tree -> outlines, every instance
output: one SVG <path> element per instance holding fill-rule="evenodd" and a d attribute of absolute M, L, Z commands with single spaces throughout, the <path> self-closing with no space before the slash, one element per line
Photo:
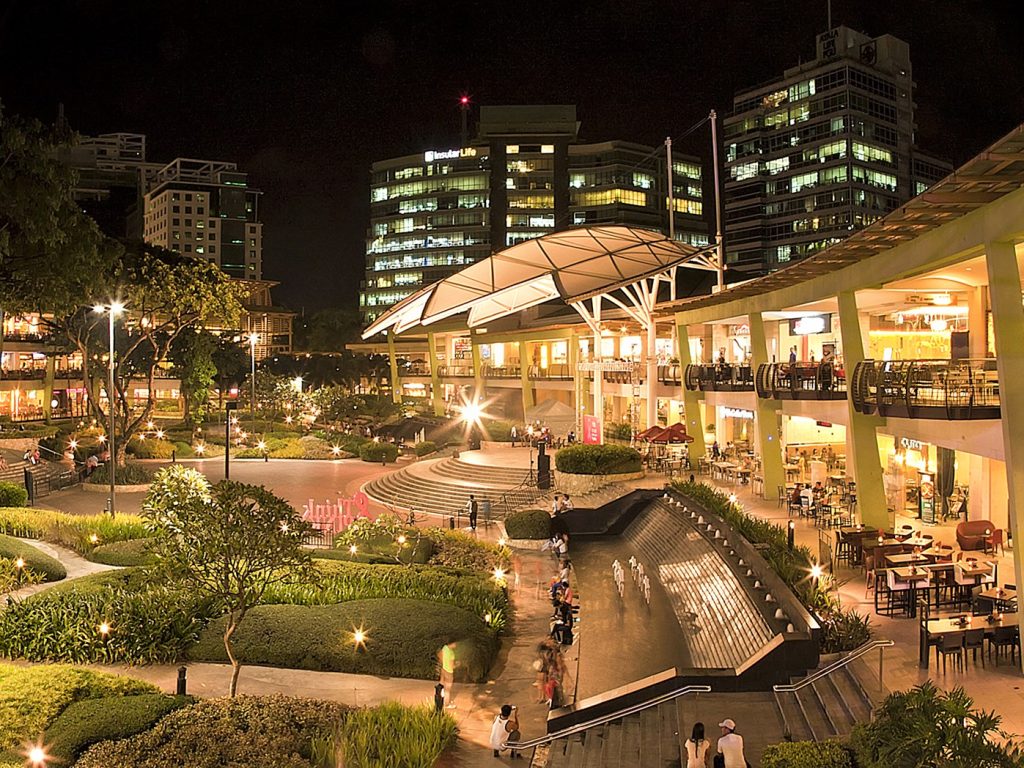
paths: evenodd
<path fill-rule="evenodd" d="M 312 352 L 343 352 L 346 343 L 358 340 L 362 325 L 359 311 L 354 308 L 332 308 L 318 311 L 310 317 L 308 324 L 308 338 L 305 350 Z"/>
<path fill-rule="evenodd" d="M 264 488 L 225 480 L 212 487 L 200 472 L 176 465 L 159 471 L 143 504 L 142 514 L 157 534 L 154 548 L 167 576 L 180 580 L 188 588 L 223 604 L 227 619 L 222 640 L 232 667 L 229 695 L 236 695 L 241 663 L 234 651 L 233 637 L 249 610 L 260 603 L 269 587 L 303 573 L 309 567 L 310 557 L 302 544 L 311 527 L 288 503 Z"/>
<path fill-rule="evenodd" d="M 92 311 L 91 304 L 105 304 L 115 297 L 125 304 L 126 312 L 117 323 L 114 393 L 107 399 L 113 406 L 115 432 L 118 438 L 115 460 L 123 466 L 127 442 L 150 420 L 156 404 L 155 381 L 159 370 L 169 362 L 172 345 L 181 334 L 209 323 L 230 324 L 237 320 L 245 291 L 215 265 L 203 260 L 177 254 L 155 246 L 139 243 L 124 251 L 107 281 L 91 293 L 76 297 L 71 305 L 52 307 L 53 315 L 45 320 L 57 337 L 62 338 L 83 357 L 83 376 L 89 389 L 89 405 L 93 416 L 102 424 L 108 423 L 108 413 L 99 395 L 100 383 L 105 379 L 107 348 L 107 315 Z M 132 397 L 130 383 L 134 379 L 145 379 L 147 396 L 139 402 Z"/>
<path fill-rule="evenodd" d="M 201 328 L 197 328 L 195 333 L 184 333 L 179 335 L 171 349 L 171 356 L 181 381 L 182 394 L 184 401 L 184 418 L 186 423 L 193 427 L 202 423 L 210 408 L 209 399 L 218 371 L 214 361 L 214 353 L 218 345 L 218 338 Z"/>
<path fill-rule="evenodd" d="M 250 353 L 247 343 L 245 346 L 224 336 L 218 336 L 217 345 L 212 354 L 213 362 L 217 372 L 216 379 L 220 400 L 223 401 L 224 394 L 232 385 L 239 386 L 244 381 L 250 369 Z"/>

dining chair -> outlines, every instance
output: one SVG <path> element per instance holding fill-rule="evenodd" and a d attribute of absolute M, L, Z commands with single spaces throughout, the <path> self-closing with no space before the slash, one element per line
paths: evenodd
<path fill-rule="evenodd" d="M 871 591 L 875 587 L 876 576 L 875 567 L 875 557 L 874 552 L 865 552 L 864 563 L 866 573 L 865 578 L 865 599 Z"/>
<path fill-rule="evenodd" d="M 910 600 L 911 593 L 910 582 L 902 581 L 897 580 L 893 569 L 886 570 L 886 583 L 888 595 L 887 614 L 891 616 L 899 607 L 905 614 L 909 615 L 911 606 Z"/>
<path fill-rule="evenodd" d="M 998 666 L 1001 655 L 1008 649 L 1010 653 L 1012 662 L 1016 663 L 1016 656 L 1019 646 L 1019 627 L 996 627 L 992 635 L 989 639 L 989 644 L 988 648 L 990 659 L 993 648 L 996 650 L 996 665 Z"/>
<path fill-rule="evenodd" d="M 941 656 L 943 674 L 945 674 L 948 656 L 955 656 L 961 670 L 963 669 L 965 632 L 944 633 L 936 647 L 936 661 L 938 666 L 939 657 Z"/>
<path fill-rule="evenodd" d="M 986 631 L 982 628 L 966 630 L 964 637 L 964 652 L 970 651 L 972 655 L 972 662 L 976 664 L 978 660 L 978 652 L 981 651 L 980 657 L 983 670 L 985 667 L 985 655 L 983 645 Z"/>

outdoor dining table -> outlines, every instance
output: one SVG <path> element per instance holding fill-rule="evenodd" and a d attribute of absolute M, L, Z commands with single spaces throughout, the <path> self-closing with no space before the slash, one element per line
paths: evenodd
<path fill-rule="evenodd" d="M 919 565 L 930 562 L 930 558 L 923 554 L 905 553 L 893 553 L 885 555 L 886 561 L 893 566 Z"/>
<path fill-rule="evenodd" d="M 973 578 L 976 584 L 980 584 L 983 577 L 993 575 L 993 567 L 989 564 L 978 561 L 964 560 L 958 563 L 961 573 L 966 577 Z"/>
<path fill-rule="evenodd" d="M 918 583 L 930 579 L 930 571 L 911 565 L 910 566 L 893 568 L 892 570 L 897 580 L 907 582 L 910 590 L 910 618 L 916 617 L 917 601 L 917 593 Z"/>
<path fill-rule="evenodd" d="M 915 547 L 927 548 L 932 546 L 933 542 L 933 538 L 921 538 L 912 536 L 907 538 L 903 539 L 903 544 Z"/>
<path fill-rule="evenodd" d="M 1005 609 L 1015 611 L 1017 607 L 1017 593 L 1015 588 L 1001 588 L 993 587 L 988 589 L 980 591 L 977 596 L 979 598 L 992 601 L 995 607 L 1000 610 Z"/>
<path fill-rule="evenodd" d="M 721 479 L 725 478 L 729 470 L 733 469 L 737 466 L 731 462 L 721 461 L 712 463 L 712 476 Z"/>
<path fill-rule="evenodd" d="M 989 615 L 982 616 L 962 615 L 931 618 L 922 623 L 920 630 L 919 647 L 919 663 L 922 668 L 927 668 L 929 664 L 929 645 L 931 640 L 939 638 L 944 635 L 965 632 L 972 629 L 984 629 L 986 636 L 994 634 L 996 628 L 1018 626 L 1020 613 L 1006 613 L 995 616 Z"/>

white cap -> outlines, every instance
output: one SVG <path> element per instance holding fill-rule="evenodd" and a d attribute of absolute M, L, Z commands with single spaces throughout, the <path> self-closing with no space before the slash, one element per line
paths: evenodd
<path fill-rule="evenodd" d="M 735 722 L 731 719 L 728 718 L 719 723 L 719 727 L 726 728 L 730 730 L 735 730 L 736 726 Z"/>

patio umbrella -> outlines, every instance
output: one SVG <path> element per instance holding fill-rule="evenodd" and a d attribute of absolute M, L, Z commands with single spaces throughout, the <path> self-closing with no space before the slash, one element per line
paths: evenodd
<path fill-rule="evenodd" d="M 636 435 L 636 439 L 646 441 L 650 441 L 651 438 L 661 433 L 665 428 L 658 425 L 654 425 L 640 432 Z"/>
<path fill-rule="evenodd" d="M 679 444 L 693 442 L 694 438 L 688 435 L 684 427 L 680 424 L 676 424 L 662 430 L 659 434 L 653 436 L 650 440 L 651 443 L 658 444 Z"/>

